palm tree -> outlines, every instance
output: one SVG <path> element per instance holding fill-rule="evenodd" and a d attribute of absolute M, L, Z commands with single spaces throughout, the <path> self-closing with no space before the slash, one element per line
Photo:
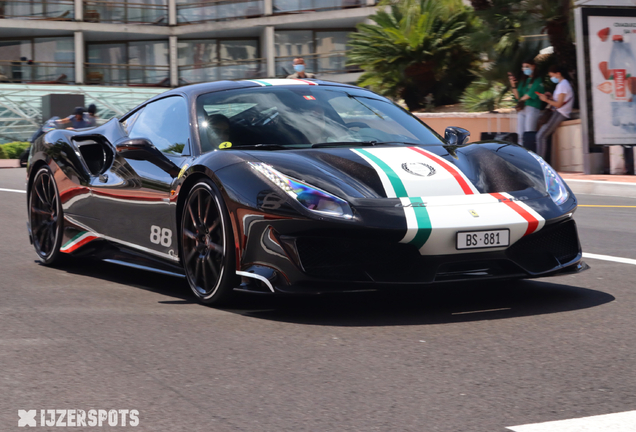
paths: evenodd
<path fill-rule="evenodd" d="M 461 0 L 395 0 L 382 2 L 380 10 L 370 18 L 376 24 L 359 24 L 357 33 L 352 34 L 349 44 L 348 64 L 361 66 L 366 71 L 357 84 L 364 86 L 369 86 L 387 96 L 403 98 L 410 110 L 421 108 L 427 95 L 432 94 L 437 105 L 455 103 L 472 78 L 471 71 L 478 60 L 477 51 L 470 48 L 470 36 L 476 24 L 476 19 L 471 9 L 463 4 Z"/>

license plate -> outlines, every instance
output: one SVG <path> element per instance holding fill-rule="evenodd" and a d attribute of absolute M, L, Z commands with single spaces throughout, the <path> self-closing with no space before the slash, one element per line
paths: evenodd
<path fill-rule="evenodd" d="M 474 231 L 458 232 L 457 235 L 456 248 L 459 250 L 463 249 L 486 248 L 504 247 L 509 246 L 509 229 L 502 229 L 500 230 Z"/>

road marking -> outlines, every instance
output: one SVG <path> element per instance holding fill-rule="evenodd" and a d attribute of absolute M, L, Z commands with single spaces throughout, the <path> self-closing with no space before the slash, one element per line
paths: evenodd
<path fill-rule="evenodd" d="M 21 193 L 25 193 L 27 192 L 22 190 L 8 189 L 0 188 L 0 191 L 8 192 Z"/>
<path fill-rule="evenodd" d="M 629 411 L 627 412 L 602 415 L 557 421 L 507 427 L 510 430 L 516 432 L 633 432 L 636 428 L 636 411 Z"/>
<path fill-rule="evenodd" d="M 616 262 L 620 263 L 636 265 L 636 259 L 632 259 L 626 258 L 603 255 L 588 253 L 584 252 L 583 255 L 584 258 L 587 258 L 600 260 Z"/>
<path fill-rule="evenodd" d="M 611 205 L 579 205 L 579 207 L 588 207 L 607 208 L 636 208 L 636 206 L 631 206 Z"/>
<path fill-rule="evenodd" d="M 498 311 L 510 310 L 512 308 L 506 307 L 508 308 L 500 308 L 483 310 L 473 311 L 457 312 L 450 314 L 453 315 L 461 315 L 465 314 L 482 313 Z"/>

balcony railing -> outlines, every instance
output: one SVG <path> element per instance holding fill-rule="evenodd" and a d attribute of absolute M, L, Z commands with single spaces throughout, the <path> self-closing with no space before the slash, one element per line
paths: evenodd
<path fill-rule="evenodd" d="M 217 21 L 223 21 L 250 18 L 263 16 L 264 12 L 263 0 L 210 0 L 201 2 L 178 4 L 177 6 L 178 24 L 184 24 Z"/>
<path fill-rule="evenodd" d="M 367 0 L 273 0 L 273 10 L 274 14 L 303 13 L 321 11 L 363 7 L 367 6 Z"/>
<path fill-rule="evenodd" d="M 12 1 L 0 1 L 0 18 L 5 18 L 53 20 L 62 20 L 69 21 L 74 18 L 74 0 L 46 0 L 42 1 L 22 0 L 14 0 Z"/>
<path fill-rule="evenodd" d="M 95 63 L 85 63 L 85 84 L 108 85 L 121 85 L 137 87 L 170 87 L 169 74 L 169 66 L 113 64 Z"/>
<path fill-rule="evenodd" d="M 24 61 L 8 61 L 4 60 L 0 62 L 0 82 L 7 83 L 30 83 L 53 84 L 67 84 L 74 83 L 75 79 L 74 72 L 74 63 L 70 62 L 46 62 Z"/>
<path fill-rule="evenodd" d="M 163 25 L 168 25 L 168 4 L 163 4 L 119 2 L 96 0 L 94 1 L 84 1 L 84 21 L 90 22 L 113 23 L 129 23 Z"/>
<path fill-rule="evenodd" d="M 180 84 L 188 84 L 224 80 L 251 79 L 266 77 L 266 59 L 258 59 L 227 61 L 204 64 L 179 66 L 179 76 Z"/>
<path fill-rule="evenodd" d="M 347 58 L 346 51 L 335 51 L 327 53 L 320 53 L 308 54 L 300 56 L 282 56 L 276 57 L 276 72 L 277 76 L 286 76 L 295 73 L 292 66 L 294 58 L 301 57 L 305 60 L 307 71 L 317 74 L 331 74 L 350 73 L 362 71 L 359 66 L 346 66 Z"/>

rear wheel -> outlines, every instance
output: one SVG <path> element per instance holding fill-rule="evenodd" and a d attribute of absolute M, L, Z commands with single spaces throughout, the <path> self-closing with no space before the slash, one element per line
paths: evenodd
<path fill-rule="evenodd" d="M 43 264 L 51 265 L 60 261 L 62 253 L 60 251 L 62 241 L 63 221 L 62 209 L 56 184 L 49 166 L 43 166 L 36 174 L 32 183 L 29 198 L 29 220 L 34 248 Z"/>
<path fill-rule="evenodd" d="M 190 191 L 184 206 L 181 221 L 181 257 L 188 283 L 200 302 L 210 305 L 218 305 L 230 298 L 234 287 L 238 282 L 235 272 L 235 265 L 232 230 L 226 208 L 217 189 L 211 181 L 203 180 L 195 185 Z"/>

